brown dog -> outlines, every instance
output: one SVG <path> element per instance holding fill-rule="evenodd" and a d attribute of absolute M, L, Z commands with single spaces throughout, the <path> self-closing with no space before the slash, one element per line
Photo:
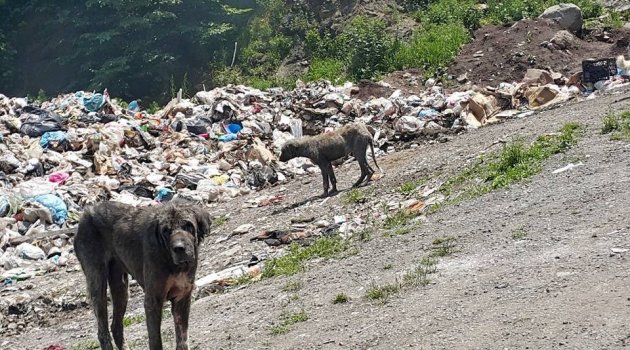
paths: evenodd
<path fill-rule="evenodd" d="M 98 325 L 98 339 L 103 350 L 113 350 L 108 325 L 107 302 L 107 284 L 109 283 L 113 308 L 111 328 L 114 342 L 119 350 L 124 348 L 123 321 L 128 299 L 128 273 L 138 282 L 145 294 L 144 303 L 150 350 L 162 350 L 161 332 L 162 310 L 165 301 L 170 299 L 175 328 L 177 350 L 187 350 L 187 332 L 191 298 L 197 266 L 199 244 L 210 228 L 211 220 L 209 213 L 190 202 L 175 200 L 162 206 L 139 208 L 116 202 L 101 202 L 85 210 L 80 220 L 74 243 L 75 252 L 86 278 L 88 290 Z"/>
<path fill-rule="evenodd" d="M 382 171 L 378 165 L 374 154 L 373 141 L 373 137 L 365 124 L 361 123 L 352 123 L 343 126 L 333 132 L 311 136 L 301 137 L 289 140 L 281 147 L 279 160 L 284 162 L 297 157 L 303 157 L 308 158 L 316 165 L 320 168 L 322 174 L 324 191 L 322 196 L 324 197 L 337 192 L 336 183 L 336 179 L 331 162 L 344 157 L 352 153 L 359 164 L 361 172 L 360 177 L 352 187 L 357 187 L 365 181 L 366 183 L 371 180 L 374 171 L 370 166 L 367 160 L 366 152 L 369 145 L 372 153 L 372 158 L 377 168 Z M 329 192 L 330 185 L 333 189 Z"/>

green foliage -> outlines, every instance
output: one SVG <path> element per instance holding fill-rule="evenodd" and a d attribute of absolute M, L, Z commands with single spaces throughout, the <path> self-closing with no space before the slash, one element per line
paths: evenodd
<path fill-rule="evenodd" d="M 437 270 L 436 266 L 437 262 L 436 258 L 431 256 L 427 256 L 422 258 L 419 264 L 412 270 L 406 273 L 403 277 L 403 285 L 418 287 L 419 286 L 427 286 L 430 282 L 429 275 L 435 273 Z"/>
<path fill-rule="evenodd" d="M 335 304 L 347 303 L 350 299 L 346 294 L 342 293 L 339 293 L 333 298 L 332 303 Z"/>
<path fill-rule="evenodd" d="M 82 2 L 26 0 L 4 2 L 0 7 L 3 19 L 0 23 L 0 78 L 1 86 L 8 87 L 6 93 L 18 95 L 33 94 L 41 88 L 52 94 L 76 90 L 102 90 L 107 87 L 113 95 L 129 100 L 139 98 L 164 102 L 169 99 L 171 76 L 177 91 L 181 87 L 186 95 L 190 94 L 193 86 L 199 84 L 207 63 L 219 52 L 230 49 L 238 34 L 235 29 L 247 22 L 252 13 L 246 10 L 254 5 L 253 0 L 233 0 L 149 1 L 95 0 Z"/>
<path fill-rule="evenodd" d="M 231 84 L 237 85 L 243 83 L 244 79 L 242 71 L 237 67 L 224 67 L 224 68 L 217 70 L 213 73 L 212 82 L 213 86 L 225 86 Z"/>
<path fill-rule="evenodd" d="M 132 325 L 141 323 L 145 321 L 145 315 L 143 314 L 137 314 L 139 315 L 129 316 L 125 316 L 123 320 L 123 325 L 124 327 L 128 327 Z"/>
<path fill-rule="evenodd" d="M 611 134 L 610 139 L 614 140 L 630 142 L 630 112 L 625 112 L 618 114 L 610 114 L 604 117 L 602 129 L 602 134 Z"/>
<path fill-rule="evenodd" d="M 297 243 L 292 243 L 288 248 L 287 254 L 279 258 L 270 260 L 265 266 L 263 272 L 263 278 L 286 275 L 293 275 L 304 270 L 306 262 L 318 257 L 323 258 L 333 258 L 338 256 L 348 248 L 348 243 L 339 237 L 324 237 L 316 240 L 311 245 L 304 247 L 300 247 Z"/>
<path fill-rule="evenodd" d="M 456 239 L 453 237 L 445 237 L 443 238 L 437 238 L 432 242 L 434 247 L 433 246 L 433 251 L 430 255 L 430 257 L 443 257 L 452 254 L 455 244 Z"/>
<path fill-rule="evenodd" d="M 522 228 L 521 228 L 514 230 L 512 233 L 512 238 L 515 240 L 522 240 L 526 238 L 527 234 L 528 234 L 526 230 Z"/>
<path fill-rule="evenodd" d="M 365 202 L 367 199 L 367 194 L 363 191 L 362 190 L 357 188 L 354 188 L 343 194 L 343 201 L 348 204 L 356 204 Z"/>
<path fill-rule="evenodd" d="M 333 58 L 315 58 L 311 63 L 309 70 L 305 78 L 307 81 L 326 80 L 330 81 L 336 84 L 339 84 L 347 80 L 347 76 L 345 72 L 345 66 L 344 62 Z"/>
<path fill-rule="evenodd" d="M 540 136 L 529 146 L 520 141 L 506 145 L 500 152 L 492 154 L 486 159 L 482 159 L 476 163 L 463 169 L 460 173 L 450 178 L 445 182 L 440 191 L 447 196 L 451 196 L 449 203 L 455 203 L 465 199 L 476 197 L 493 190 L 506 187 L 539 173 L 542 169 L 544 161 L 553 155 L 563 152 L 575 145 L 582 129 L 578 123 L 566 123 L 559 133 Z"/>
<path fill-rule="evenodd" d="M 411 181 L 407 181 L 400 185 L 399 192 L 404 195 L 409 195 L 413 193 L 417 188 L 423 184 L 423 180 L 409 180 Z"/>
<path fill-rule="evenodd" d="M 147 112 L 150 114 L 154 114 L 161 109 L 160 105 L 155 101 L 154 101 L 150 103 L 148 109 L 147 107 Z"/>
<path fill-rule="evenodd" d="M 402 44 L 395 56 L 394 65 L 395 69 L 403 69 L 415 67 L 424 67 L 428 73 L 433 74 L 438 68 L 443 67 L 450 63 L 459 50 L 469 39 L 468 31 L 460 24 L 444 24 L 440 25 L 431 26 L 425 31 L 416 32 L 413 36 L 409 43 Z"/>
<path fill-rule="evenodd" d="M 287 282 L 283 287 L 282 290 L 286 292 L 292 292 L 294 293 L 300 290 L 303 286 L 301 282 L 297 281 L 289 281 L 291 282 Z"/>
<path fill-rule="evenodd" d="M 401 284 L 397 282 L 394 283 L 379 285 L 373 283 L 368 289 L 365 296 L 369 300 L 378 302 L 384 305 L 390 298 L 390 297 L 398 293 L 401 289 Z"/>
<path fill-rule="evenodd" d="M 348 73 L 354 80 L 369 79 L 388 71 L 389 65 L 389 58 L 392 53 L 392 38 L 387 34 L 385 22 L 379 19 L 369 18 L 361 16 L 356 16 L 344 32 L 347 36 L 348 50 L 349 54 Z"/>
<path fill-rule="evenodd" d="M 406 225 L 416 216 L 405 209 L 401 209 L 396 211 L 392 214 L 388 214 L 382 226 L 386 229 L 396 229 Z"/>
<path fill-rule="evenodd" d="M 303 309 L 298 312 L 292 313 L 283 313 L 281 316 L 281 320 L 280 324 L 276 325 L 271 328 L 271 333 L 275 335 L 284 334 L 290 332 L 290 326 L 294 325 L 294 324 L 302 322 L 306 322 L 309 318 L 308 314 Z"/>
<path fill-rule="evenodd" d="M 585 19 L 594 18 L 600 16 L 603 11 L 603 7 L 599 1 L 591 0 L 575 0 L 571 1 L 559 0 L 488 0 L 487 2 L 488 8 L 486 12 L 484 22 L 489 23 L 500 24 L 509 22 L 518 21 L 524 18 L 531 18 L 536 17 L 543 13 L 545 9 L 553 5 L 570 2 L 576 4 L 581 8 Z"/>
<path fill-rule="evenodd" d="M 476 1 L 472 0 L 442 0 L 440 1 L 434 2 L 428 7 L 426 11 L 420 12 L 416 15 L 421 19 L 422 22 L 427 22 L 433 24 L 459 24 L 465 27 L 473 30 L 478 28 L 483 13 L 476 7 Z"/>

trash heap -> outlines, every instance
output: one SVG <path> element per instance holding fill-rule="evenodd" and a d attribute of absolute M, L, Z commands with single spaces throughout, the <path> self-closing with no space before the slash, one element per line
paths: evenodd
<path fill-rule="evenodd" d="M 110 97 L 106 89 L 102 94 L 82 91 L 60 96 L 41 103 L 0 95 L 0 277 L 4 280 L 20 279 L 30 262 L 46 262 L 44 271 L 67 265 L 71 255 L 70 235 L 61 234 L 53 240 L 38 241 L 30 238 L 54 230 L 74 228 L 84 206 L 103 200 L 113 200 L 137 206 L 158 205 L 175 197 L 182 197 L 211 205 L 286 181 L 292 177 L 319 171 L 306 159 L 294 159 L 286 163 L 277 162 L 276 155 L 281 145 L 290 138 L 327 132 L 351 121 L 363 121 L 371 127 L 380 153 L 392 152 L 418 137 L 431 138 L 476 128 L 508 118 L 527 116 L 538 110 L 575 98 L 593 98 L 599 92 L 629 85 L 622 60 L 616 74 L 594 75 L 600 79 L 592 83 L 593 76 L 580 72 L 568 78 L 553 72 L 530 69 L 521 82 L 482 88 L 465 82 L 465 76 L 457 79 L 463 82 L 460 90 L 448 93 L 432 79 L 423 82 L 425 89 L 421 94 L 411 95 L 395 89 L 388 97 L 358 98 L 361 87 L 349 83 L 336 87 L 325 80 L 306 84 L 299 81 L 295 90 L 271 89 L 264 91 L 240 85 L 199 92 L 190 99 L 182 98 L 181 92 L 161 110 L 153 114 L 141 109 L 136 101 L 126 105 Z M 273 205 L 283 199 L 261 196 L 247 206 Z"/>

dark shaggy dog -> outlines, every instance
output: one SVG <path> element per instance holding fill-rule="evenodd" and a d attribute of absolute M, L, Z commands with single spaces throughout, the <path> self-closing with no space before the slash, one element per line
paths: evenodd
<path fill-rule="evenodd" d="M 187 332 L 191 298 L 197 266 L 199 244 L 210 228 L 211 218 L 208 212 L 190 202 L 176 200 L 162 206 L 138 208 L 115 202 L 101 202 L 86 210 L 81 217 L 74 243 L 75 252 L 86 278 L 88 290 L 98 325 L 98 337 L 102 350 L 113 350 L 108 326 L 107 303 L 107 283 L 110 288 L 113 307 L 111 330 L 114 342 L 119 350 L 124 348 L 123 321 L 128 299 L 128 273 L 138 282 L 145 294 L 144 303 L 150 350 L 163 349 L 160 331 L 163 303 L 170 299 L 175 327 L 177 350 L 187 350 Z"/>
<path fill-rule="evenodd" d="M 308 158 L 316 165 L 320 168 L 323 178 L 324 198 L 330 194 L 337 192 L 336 183 L 336 179 L 331 162 L 348 155 L 352 153 L 358 162 L 361 169 L 361 176 L 352 187 L 357 187 L 365 180 L 366 182 L 370 181 L 374 171 L 369 165 L 367 160 L 366 153 L 369 144 L 372 153 L 372 157 L 377 168 L 382 171 L 378 165 L 374 156 L 373 139 L 372 135 L 365 125 L 361 123 L 352 123 L 344 126 L 330 133 L 325 133 L 314 136 L 291 139 L 284 144 L 281 149 L 279 160 L 285 162 L 293 158 L 300 157 L 304 157 Z M 333 189 L 329 193 L 329 182 Z"/>

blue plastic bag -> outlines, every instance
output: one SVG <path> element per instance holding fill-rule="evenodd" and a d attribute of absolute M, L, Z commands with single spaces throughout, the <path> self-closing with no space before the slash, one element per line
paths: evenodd
<path fill-rule="evenodd" d="M 99 93 L 95 93 L 91 98 L 83 97 L 81 98 L 85 109 L 89 111 L 90 112 L 96 112 L 100 110 L 105 103 L 105 99 L 103 95 Z"/>
<path fill-rule="evenodd" d="M 229 133 L 231 134 L 227 134 L 219 136 L 219 141 L 225 142 L 232 141 L 237 139 L 237 135 L 235 134 Z"/>
<path fill-rule="evenodd" d="M 129 103 L 128 108 L 129 111 L 133 111 L 134 112 L 139 111 L 139 106 L 137 101 L 135 100 L 134 100 Z"/>
<path fill-rule="evenodd" d="M 67 207 L 64 201 L 60 198 L 55 195 L 51 194 L 46 194 L 35 197 L 33 200 L 43 205 L 48 208 L 51 213 L 54 222 L 59 225 L 64 224 L 68 217 L 68 212 Z"/>
<path fill-rule="evenodd" d="M 424 109 L 426 110 L 422 110 L 417 114 L 417 118 L 422 119 L 439 115 L 439 112 L 433 109 Z"/>
<path fill-rule="evenodd" d="M 47 132 L 43 134 L 40 140 L 40 146 L 44 148 L 47 148 L 50 141 L 62 141 L 67 140 L 67 136 L 65 132 L 61 131 L 54 131 L 52 132 Z"/>
<path fill-rule="evenodd" d="M 237 124 L 228 124 L 226 127 L 226 129 L 229 133 L 236 134 L 242 130 L 242 129 L 241 125 Z"/>

